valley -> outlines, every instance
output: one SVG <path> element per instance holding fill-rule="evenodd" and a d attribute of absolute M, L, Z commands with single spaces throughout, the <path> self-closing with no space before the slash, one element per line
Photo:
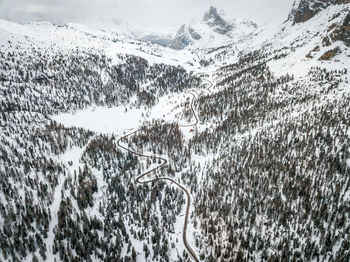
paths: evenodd
<path fill-rule="evenodd" d="M 348 261 L 350 257 L 350 78 L 349 1 L 331 1 L 297 0 L 287 18 L 262 25 L 246 20 L 235 19 L 211 6 L 200 21 L 180 26 L 177 33 L 132 35 L 123 29 L 102 29 L 79 24 L 56 25 L 48 22 L 21 24 L 0 19 L 0 261 L 207 261 Z"/>

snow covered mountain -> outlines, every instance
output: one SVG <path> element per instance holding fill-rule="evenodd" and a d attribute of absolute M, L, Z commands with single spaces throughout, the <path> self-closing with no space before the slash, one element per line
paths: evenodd
<path fill-rule="evenodd" d="M 84 24 L 70 23 L 57 25 L 47 22 L 37 22 L 26 24 L 19 24 L 12 22 L 1 20 L 0 26 L 5 31 L 23 34 L 28 29 L 27 36 L 38 36 L 40 31 L 42 35 L 46 29 L 47 40 L 48 39 L 59 35 L 64 38 L 65 33 L 68 38 L 78 34 L 92 37 L 98 40 L 104 40 L 109 39 L 115 42 L 119 41 L 152 43 L 160 46 L 169 47 L 177 50 L 187 48 L 193 49 L 200 48 L 212 48 L 227 45 L 233 42 L 238 42 L 257 29 L 257 24 L 247 20 L 242 21 L 234 18 L 229 18 L 223 11 L 212 6 L 204 15 L 202 20 L 189 25 L 184 25 L 178 30 L 175 28 L 171 28 L 166 31 L 152 30 L 148 28 L 141 28 L 137 26 L 123 21 L 107 20 L 99 18 L 89 18 Z M 63 41 L 51 41 L 58 43 Z M 43 41 L 46 36 L 42 36 Z M 15 28 L 20 29 L 17 32 Z M 37 32 L 32 31 L 37 29 Z"/>
<path fill-rule="evenodd" d="M 42 49 L 50 50 L 53 52 L 67 52 L 74 53 L 77 48 L 80 51 L 89 51 L 94 50 L 104 54 L 116 62 L 118 62 L 117 55 L 122 54 L 134 55 L 145 58 L 151 63 L 162 63 L 192 67 L 199 63 L 198 58 L 186 50 L 179 52 L 159 45 L 155 45 L 137 39 L 141 35 L 132 30 L 128 31 L 124 28 L 111 26 L 110 30 L 106 29 L 105 24 L 99 26 L 96 24 L 88 26 L 82 24 L 70 23 L 62 25 L 55 25 L 49 22 L 36 22 L 25 24 L 21 24 L 0 19 L 0 27 L 1 35 L 0 42 L 5 50 L 10 50 L 20 48 L 23 50 L 28 50 L 35 46 Z"/>
<path fill-rule="evenodd" d="M 0 20 L 0 261 L 199 261 L 203 262 L 220 261 L 349 261 L 350 255 L 350 52 L 350 2 L 337 0 L 298 0 L 288 17 L 259 27 L 253 23 L 229 18 L 212 6 L 199 23 L 182 26 L 178 32 L 166 34 L 133 31 L 115 22 L 91 21 L 89 25 L 75 24 L 54 25 L 48 22 L 21 24 Z"/>
<path fill-rule="evenodd" d="M 258 27 L 256 23 L 246 20 L 242 20 L 231 18 L 223 11 L 211 6 L 208 11 L 204 15 L 202 20 L 194 22 L 188 25 L 183 25 L 178 29 L 176 33 L 162 34 L 152 33 L 139 38 L 141 40 L 164 46 L 170 47 L 177 50 L 188 49 L 201 49 L 214 48 L 227 45 L 233 42 L 237 42 L 243 39 L 256 30 Z"/>
<path fill-rule="evenodd" d="M 201 57 L 207 61 L 207 64 L 218 64 L 225 65 L 233 63 L 246 54 L 259 50 L 266 50 L 269 52 L 279 51 L 281 57 L 277 59 L 282 67 L 282 60 L 286 63 L 284 65 L 285 70 L 289 69 L 298 74 L 306 71 L 313 65 L 317 65 L 321 56 L 327 57 L 332 60 L 340 60 L 341 64 L 335 63 L 333 67 L 341 67 L 347 63 L 348 49 L 350 45 L 350 34 L 349 27 L 350 19 L 349 4 L 330 4 L 326 1 L 328 4 L 321 8 L 314 14 L 303 22 L 296 22 L 295 17 L 296 13 L 301 13 L 303 9 L 302 5 L 297 1 L 290 13 L 288 19 L 284 18 L 261 26 L 251 34 L 247 36 L 241 41 L 232 43 L 222 47 L 209 49 L 207 52 L 201 51 Z M 313 1 L 306 1 L 311 5 Z"/>
<path fill-rule="evenodd" d="M 189 25 L 183 25 L 179 30 L 173 39 L 170 46 L 175 49 L 182 49 L 189 47 L 193 49 L 198 48 L 205 48 L 216 47 L 226 45 L 233 41 L 237 41 L 256 30 L 257 26 L 256 24 L 248 20 L 242 21 L 228 17 L 223 11 L 211 6 L 210 8 L 204 15 L 202 21 Z"/>

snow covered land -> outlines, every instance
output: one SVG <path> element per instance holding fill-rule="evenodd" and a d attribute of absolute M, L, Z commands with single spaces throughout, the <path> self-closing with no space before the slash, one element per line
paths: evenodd
<path fill-rule="evenodd" d="M 350 261 L 350 3 L 346 0 L 297 0 L 288 17 L 260 26 L 251 21 L 237 19 L 211 6 L 201 20 L 164 32 L 139 31 L 130 26 L 91 19 L 86 25 L 73 23 L 58 26 L 48 22 L 21 24 L 0 19 L 0 261 L 267 261 Z"/>

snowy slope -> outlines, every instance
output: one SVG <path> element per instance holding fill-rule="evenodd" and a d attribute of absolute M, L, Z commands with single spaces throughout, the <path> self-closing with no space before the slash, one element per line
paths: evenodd
<path fill-rule="evenodd" d="M 93 49 L 103 53 L 114 60 L 118 54 L 127 54 L 145 58 L 150 63 L 161 63 L 173 65 L 181 65 L 193 70 L 197 63 L 197 57 L 190 52 L 185 50 L 177 53 L 175 50 L 157 45 L 134 39 L 123 33 L 117 33 L 113 31 L 95 29 L 85 25 L 70 23 L 60 27 L 48 22 L 38 22 L 26 24 L 20 24 L 4 20 L 0 20 L 0 28 L 1 36 L 0 43 L 5 48 L 9 48 L 8 40 L 14 45 L 20 46 L 23 49 L 31 49 L 31 46 L 37 46 L 54 51 L 60 50 L 72 52 L 77 49 L 86 50 Z"/>
<path fill-rule="evenodd" d="M 330 67 L 335 69 L 344 67 L 348 62 L 347 58 L 349 46 L 349 32 L 339 36 L 334 34 L 344 31 L 348 32 L 346 28 L 343 24 L 349 16 L 350 4 L 346 5 L 332 5 L 325 9 L 320 10 L 317 14 L 305 22 L 295 24 L 293 20 L 284 17 L 280 19 L 261 26 L 251 34 L 237 42 L 231 43 L 220 48 L 213 48 L 208 51 L 202 50 L 199 54 L 202 59 L 206 59 L 212 66 L 225 65 L 237 62 L 243 56 L 252 52 L 262 52 L 268 54 L 270 60 L 273 55 L 280 55 L 284 57 L 275 61 L 280 64 L 275 68 L 283 67 L 298 75 L 306 72 L 312 66 L 326 64 L 327 62 L 320 63 L 318 60 L 324 53 L 337 47 L 340 49 L 338 55 L 331 60 L 337 60 L 337 63 L 331 63 Z M 279 68 L 275 73 L 282 72 Z"/>

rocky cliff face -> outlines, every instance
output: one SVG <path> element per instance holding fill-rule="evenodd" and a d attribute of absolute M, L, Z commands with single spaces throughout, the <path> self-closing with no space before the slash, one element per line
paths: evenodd
<path fill-rule="evenodd" d="M 327 34 L 323 39 L 322 44 L 323 42 L 323 46 L 331 46 L 331 44 L 337 41 L 341 41 L 342 42 L 348 47 L 350 47 L 350 12 L 349 12 L 344 19 L 341 24 L 333 24 L 329 29 Z"/>
<path fill-rule="evenodd" d="M 222 16 L 223 14 L 220 15 L 216 7 L 210 7 L 209 11 L 205 13 L 204 18 L 203 16 L 203 21 L 211 27 L 218 33 L 222 34 L 226 34 L 227 33 L 233 29 L 233 25 L 224 20 L 224 19 Z"/>
<path fill-rule="evenodd" d="M 298 0 L 294 3 L 294 7 L 291 12 L 289 16 L 289 20 L 293 22 L 293 24 L 302 23 L 307 21 L 323 10 L 324 10 L 332 5 L 337 5 L 346 4 L 350 3 L 350 0 Z M 339 21 L 332 23 L 328 29 L 322 40 L 322 47 L 328 47 L 332 45 L 332 43 L 339 41 L 343 42 L 346 46 L 350 47 L 350 8 L 345 6 L 331 19 L 333 20 L 340 16 L 344 18 Z M 333 52 L 335 54 L 333 49 L 325 53 L 325 57 L 326 57 Z"/>
<path fill-rule="evenodd" d="M 350 3 L 350 0 L 296 0 L 294 4 L 294 7 L 289 16 L 289 20 L 292 20 L 294 24 L 304 22 L 312 18 L 313 17 L 322 10 L 326 8 L 331 5 L 344 4 Z"/>
<path fill-rule="evenodd" d="M 182 49 L 191 44 L 195 41 L 200 39 L 202 37 L 190 26 L 183 25 L 178 32 L 174 38 L 171 44 L 171 47 L 175 49 Z"/>

